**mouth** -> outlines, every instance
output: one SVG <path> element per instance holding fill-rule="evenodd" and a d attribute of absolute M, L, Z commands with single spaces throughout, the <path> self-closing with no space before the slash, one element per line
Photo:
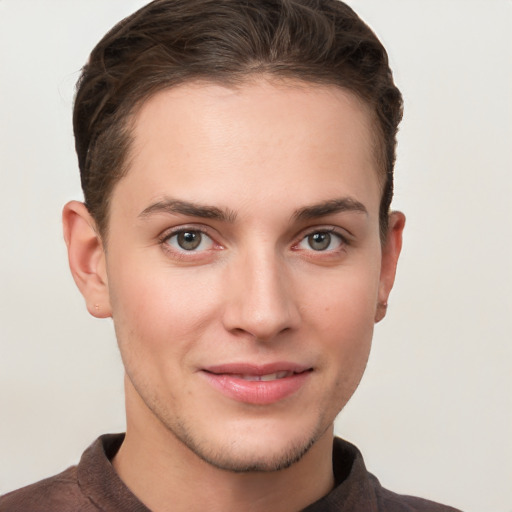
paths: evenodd
<path fill-rule="evenodd" d="M 313 371 L 311 367 L 289 363 L 274 363 L 260 366 L 248 364 L 240 364 L 236 363 L 205 368 L 201 372 L 212 387 L 228 398 L 240 402 L 257 405 L 268 405 L 285 399 L 295 394 L 305 385 Z"/>
<path fill-rule="evenodd" d="M 241 379 L 247 381 L 268 382 L 285 378 L 295 375 L 295 373 L 290 371 L 279 371 L 281 372 L 276 372 L 268 374 L 262 375 L 240 374 L 231 374 L 231 377 Z"/>

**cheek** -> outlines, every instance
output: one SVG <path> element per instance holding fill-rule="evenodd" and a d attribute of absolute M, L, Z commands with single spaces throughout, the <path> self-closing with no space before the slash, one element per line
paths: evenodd
<path fill-rule="evenodd" d="M 379 267 L 376 257 L 371 261 L 365 264 L 351 265 L 334 270 L 330 273 L 320 274 L 310 279 L 315 282 L 315 294 L 308 293 L 305 288 L 300 294 L 307 299 L 303 303 L 304 310 L 310 312 L 310 316 L 315 317 L 319 320 L 319 327 L 329 330 L 339 330 L 348 334 L 347 330 L 361 331 L 370 327 L 372 330 L 379 285 Z"/>
<path fill-rule="evenodd" d="M 326 358 L 323 363 L 337 374 L 341 385 L 351 387 L 350 383 L 358 382 L 364 370 L 370 349 L 373 332 L 376 303 L 376 298 L 378 290 L 378 270 L 365 265 L 365 269 L 359 270 L 355 267 L 337 270 L 317 288 L 318 292 L 304 303 L 304 313 L 310 326 L 310 336 L 316 336 L 325 351 Z"/>
<path fill-rule="evenodd" d="M 365 371 L 370 352 L 374 326 L 375 304 L 375 287 L 369 287 L 370 293 L 364 293 L 357 289 L 351 289 L 347 287 L 346 292 L 339 295 L 329 308 L 324 308 L 323 326 L 328 332 L 324 339 L 326 342 L 324 346 L 327 358 L 323 362 L 333 385 L 333 401 L 332 405 L 336 410 L 336 414 L 345 406 L 357 388 Z"/>
<path fill-rule="evenodd" d="M 114 321 L 118 342 L 122 350 L 129 345 L 131 350 L 136 350 L 136 358 L 144 353 L 146 357 L 158 359 L 162 352 L 178 354 L 198 339 L 214 312 L 218 299 L 214 295 L 215 287 L 210 285 L 208 278 L 194 269 L 171 269 L 162 265 L 144 264 L 136 260 L 130 262 L 125 260 L 122 265 L 113 265 L 109 274 L 109 287 Z"/>

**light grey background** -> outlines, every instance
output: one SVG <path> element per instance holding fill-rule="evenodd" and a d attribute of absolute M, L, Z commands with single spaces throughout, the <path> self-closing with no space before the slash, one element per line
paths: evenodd
<path fill-rule="evenodd" d="M 405 96 L 406 111 L 400 134 L 395 207 L 408 214 L 403 255 L 387 318 L 376 330 L 373 353 L 362 385 L 337 422 L 337 432 L 361 447 L 369 469 L 379 476 L 382 483 L 395 491 L 429 497 L 473 512 L 512 511 L 512 149 L 512 2 L 506 0 L 354 0 L 349 2 L 376 31 L 388 48 L 397 81 Z M 69 199 L 81 197 L 70 121 L 74 84 L 91 48 L 114 23 L 146 2 L 138 0 L 0 0 L 0 493 L 55 473 L 76 462 L 84 448 L 101 433 L 124 430 L 122 370 L 110 321 L 90 318 L 68 272 L 60 225 L 60 208 Z"/>

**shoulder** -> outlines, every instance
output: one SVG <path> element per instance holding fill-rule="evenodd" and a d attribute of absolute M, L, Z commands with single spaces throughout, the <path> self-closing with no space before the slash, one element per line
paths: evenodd
<path fill-rule="evenodd" d="M 370 477 L 374 482 L 374 488 L 377 505 L 377 510 L 389 512 L 460 512 L 459 510 L 449 506 L 418 497 L 398 494 L 382 487 L 376 478 L 372 475 Z"/>
<path fill-rule="evenodd" d="M 367 470 L 360 452 L 355 446 L 339 438 L 335 438 L 333 449 L 333 465 L 336 483 L 335 489 L 320 502 L 322 506 L 317 509 L 311 507 L 310 511 L 317 510 L 348 510 L 354 512 L 364 510 L 375 512 L 461 512 L 457 509 L 422 498 L 399 494 L 382 487 L 378 479 Z"/>
<path fill-rule="evenodd" d="M 35 511 L 39 512 L 70 511 L 91 512 L 97 510 L 89 500 L 83 495 L 78 484 L 76 466 L 73 466 L 59 474 L 48 478 L 6 494 L 0 497 L 0 512 L 28 512 Z"/>
<path fill-rule="evenodd" d="M 101 436 L 88 447 L 83 454 L 78 465 L 69 468 L 61 473 L 0 497 L 0 512 L 97 512 L 101 510 L 126 510 L 144 512 L 148 512 L 147 508 L 134 496 L 118 477 L 110 462 L 124 440 L 124 434 L 107 434 Z"/>

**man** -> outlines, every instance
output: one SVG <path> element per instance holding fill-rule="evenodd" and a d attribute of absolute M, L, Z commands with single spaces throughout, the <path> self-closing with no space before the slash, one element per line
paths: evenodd
<path fill-rule="evenodd" d="M 390 211 L 396 132 L 401 116 L 401 96 L 392 79 L 385 50 L 370 29 L 346 6 L 336 0 L 310 1 L 156 0 L 115 26 L 94 49 L 78 83 L 74 114 L 74 128 L 85 203 L 71 202 L 64 207 L 63 221 L 71 271 L 92 316 L 112 317 L 125 370 L 127 436 L 104 435 L 85 452 L 78 466 L 1 499 L 1 510 L 263 510 L 267 511 L 326 510 L 359 511 L 454 510 L 419 498 L 403 497 L 386 490 L 367 471 L 356 447 L 333 437 L 333 421 L 358 386 L 369 354 L 374 323 L 384 318 L 401 246 L 404 215 Z"/>

